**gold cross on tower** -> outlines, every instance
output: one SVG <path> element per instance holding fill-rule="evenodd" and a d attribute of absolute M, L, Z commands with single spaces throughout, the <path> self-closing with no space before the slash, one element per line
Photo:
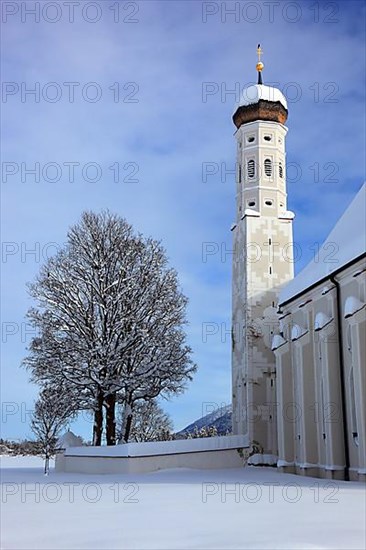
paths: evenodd
<path fill-rule="evenodd" d="M 262 84 L 262 75 L 261 73 L 264 67 L 264 65 L 261 60 L 261 56 L 263 53 L 263 49 L 262 51 L 261 47 L 259 43 L 257 49 L 258 61 L 256 65 L 256 68 L 258 72 L 258 84 Z"/>
<path fill-rule="evenodd" d="M 261 48 L 260 44 L 258 44 L 257 51 L 258 58 L 258 62 L 261 62 L 261 56 L 263 53 L 263 52 Z"/>

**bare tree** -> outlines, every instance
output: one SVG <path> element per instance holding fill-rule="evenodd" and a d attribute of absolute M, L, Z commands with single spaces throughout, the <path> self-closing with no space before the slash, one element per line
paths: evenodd
<path fill-rule="evenodd" d="M 129 440 L 138 442 L 155 441 L 168 440 L 172 438 L 173 425 L 171 419 L 157 403 L 153 398 L 152 400 L 146 401 L 136 402 L 134 406 L 133 417 Z M 124 434 L 119 429 L 119 438 L 122 439 Z"/>
<path fill-rule="evenodd" d="M 128 440 L 132 418 L 131 412 L 135 401 L 155 397 L 161 394 L 181 393 L 197 368 L 190 359 L 191 349 L 187 346 L 184 332 L 186 300 L 180 289 L 176 272 L 169 268 L 165 252 L 159 242 L 134 233 L 131 226 L 123 219 L 106 211 L 101 214 L 83 213 L 80 223 L 69 229 L 67 245 L 44 265 L 30 291 L 39 304 L 27 313 L 31 321 L 38 328 L 39 334 L 31 343 L 29 356 L 25 360 L 26 366 L 31 369 L 33 380 L 43 383 L 50 381 L 55 385 L 66 382 L 68 388 L 79 391 L 83 396 L 82 409 L 86 406 L 94 410 L 93 444 L 100 445 L 105 416 L 107 444 L 116 444 L 116 428 L 115 413 L 117 400 L 122 399 L 125 404 L 124 425 L 124 441 Z"/>
<path fill-rule="evenodd" d="M 56 391 L 50 387 L 45 387 L 42 391 L 39 399 L 36 403 L 32 418 L 31 425 L 32 430 L 36 437 L 40 452 L 43 454 L 45 460 L 44 471 L 46 475 L 49 473 L 49 459 L 58 451 L 57 441 L 60 434 L 67 424 L 75 414 L 75 403 L 70 401 L 68 393 Z"/>

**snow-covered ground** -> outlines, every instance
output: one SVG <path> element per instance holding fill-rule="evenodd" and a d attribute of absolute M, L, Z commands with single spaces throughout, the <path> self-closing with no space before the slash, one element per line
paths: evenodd
<path fill-rule="evenodd" d="M 251 467 L 232 470 L 169 470 L 139 475 L 99 476 L 51 473 L 48 477 L 43 476 L 41 460 L 34 457 L 2 457 L 1 464 L 2 497 L 1 516 L 1 549 L 29 549 L 190 549 L 194 548 L 215 549 L 365 549 L 365 487 L 360 483 L 337 482 L 280 474 L 269 468 Z"/>

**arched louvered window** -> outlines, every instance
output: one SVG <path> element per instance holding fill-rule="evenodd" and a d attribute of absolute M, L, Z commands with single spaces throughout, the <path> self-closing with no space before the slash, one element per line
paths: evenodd
<path fill-rule="evenodd" d="M 247 172 L 248 178 L 254 178 L 255 174 L 255 161 L 252 159 L 250 159 L 247 164 Z"/>
<path fill-rule="evenodd" d="M 279 177 L 282 178 L 283 178 L 283 166 L 281 161 L 279 164 Z"/>
<path fill-rule="evenodd" d="M 271 177 L 272 175 L 272 160 L 268 158 L 267 157 L 264 161 L 264 168 L 265 174 L 267 177 Z"/>

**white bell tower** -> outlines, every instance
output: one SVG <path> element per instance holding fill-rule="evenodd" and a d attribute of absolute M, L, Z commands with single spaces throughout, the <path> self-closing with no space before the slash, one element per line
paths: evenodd
<path fill-rule="evenodd" d="M 275 356 L 271 349 L 272 338 L 278 322 L 276 313 L 280 287 L 293 277 L 293 252 L 292 221 L 295 215 L 287 210 L 285 141 L 287 130 L 285 123 L 288 115 L 286 99 L 278 89 L 263 85 L 262 80 L 263 64 L 260 59 L 262 51 L 258 44 L 258 84 L 245 88 L 232 118 L 236 127 L 237 151 L 236 222 L 232 227 L 234 246 L 232 296 L 232 374 L 233 396 L 233 433 L 238 434 L 248 434 L 249 440 L 259 445 L 265 453 L 277 454 Z"/>

